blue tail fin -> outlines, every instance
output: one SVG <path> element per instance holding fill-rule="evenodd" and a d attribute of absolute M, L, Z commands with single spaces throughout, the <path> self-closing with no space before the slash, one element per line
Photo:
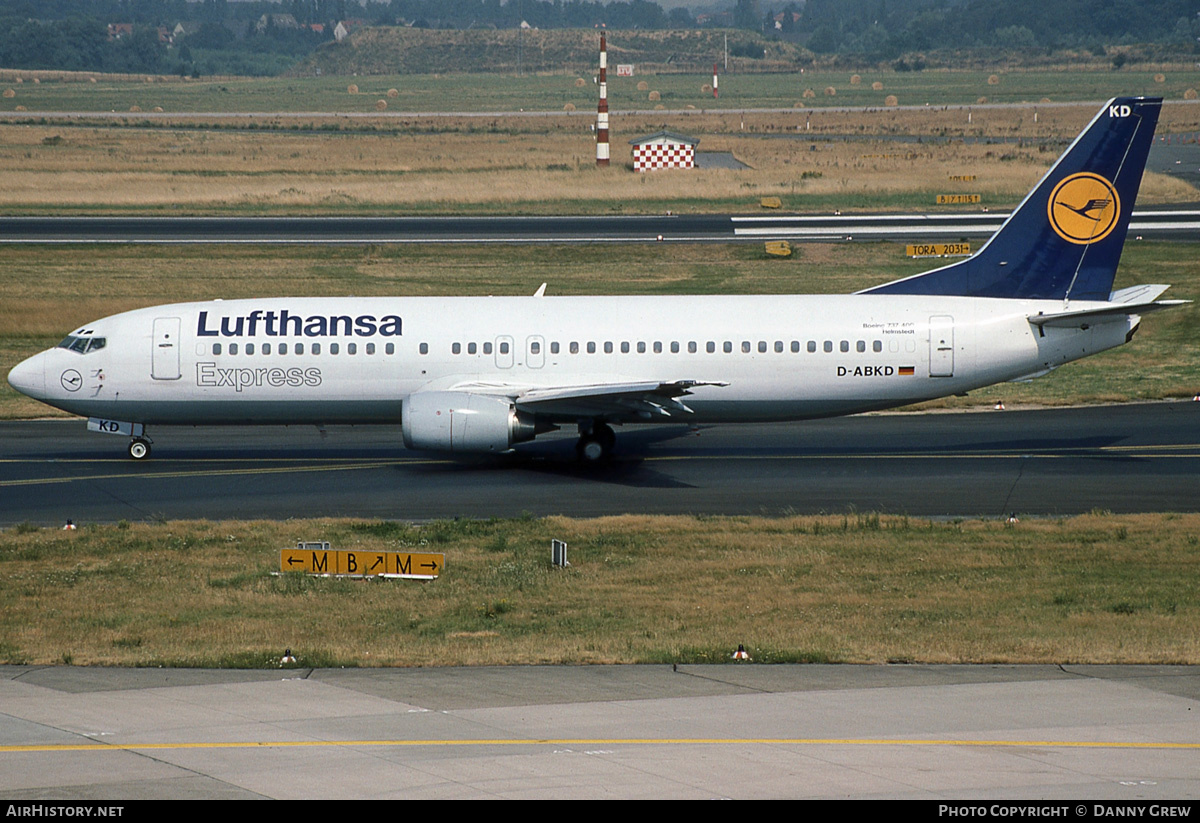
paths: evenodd
<path fill-rule="evenodd" d="M 975 255 L 961 262 L 863 291 L 867 294 L 907 294 L 1077 300 L 1108 300 L 1161 107 L 1162 98 L 1116 98 L 1108 102 L 988 242 Z"/>

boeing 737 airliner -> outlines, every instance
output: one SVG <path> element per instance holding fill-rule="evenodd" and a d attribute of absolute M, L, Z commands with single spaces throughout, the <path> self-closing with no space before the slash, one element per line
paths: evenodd
<path fill-rule="evenodd" d="M 149 456 L 148 425 L 396 423 L 409 448 L 459 452 L 502 452 L 562 425 L 578 426 L 580 457 L 591 462 L 608 456 L 615 441 L 612 425 L 657 421 L 719 422 L 800 420 L 889 408 L 1028 377 L 1131 340 L 1143 314 L 1187 301 L 1158 301 L 1167 286 L 1149 285 L 1111 291 L 1162 100 L 1120 97 L 1107 103 L 991 239 L 973 257 L 848 296 L 558 297 L 492 297 L 255 299 L 178 304 L 141 309 L 98 320 L 72 332 L 56 347 L 19 363 L 7 377 L 15 390 L 87 419 L 91 430 L 128 436 L 130 457 Z"/>

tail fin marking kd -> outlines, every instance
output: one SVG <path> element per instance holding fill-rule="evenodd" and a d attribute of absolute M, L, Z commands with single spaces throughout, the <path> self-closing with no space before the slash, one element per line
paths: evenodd
<path fill-rule="evenodd" d="M 985 245 L 967 260 L 860 292 L 872 294 L 915 294 L 1067 300 L 1108 300 L 1163 99 L 1125 97 L 1109 101 Z"/>

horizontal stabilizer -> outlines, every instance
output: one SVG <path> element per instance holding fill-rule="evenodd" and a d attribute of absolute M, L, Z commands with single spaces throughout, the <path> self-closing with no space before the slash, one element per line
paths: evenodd
<path fill-rule="evenodd" d="M 1029 322 L 1035 326 L 1046 327 L 1073 327 L 1085 322 L 1102 322 L 1107 318 L 1115 319 L 1132 315 L 1142 315 L 1191 303 L 1191 300 L 1155 300 L 1170 286 L 1156 285 L 1146 285 L 1127 288 L 1114 293 L 1109 302 L 1104 305 L 1052 313 L 1041 313 L 1029 316 Z"/>

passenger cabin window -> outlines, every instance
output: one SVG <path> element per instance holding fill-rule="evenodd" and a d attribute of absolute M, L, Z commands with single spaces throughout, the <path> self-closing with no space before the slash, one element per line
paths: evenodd
<path fill-rule="evenodd" d="M 429 350 L 428 343 L 419 343 L 419 353 L 422 355 L 427 355 Z M 354 344 L 349 344 L 350 348 L 350 353 L 354 353 L 353 346 L 354 348 Z"/>
<path fill-rule="evenodd" d="M 330 344 L 330 355 L 338 355 L 340 348 L 338 343 L 335 342 Z"/>
<path fill-rule="evenodd" d="M 213 355 L 221 355 L 222 351 L 222 343 L 214 343 L 212 346 L 212 351 Z"/>
<path fill-rule="evenodd" d="M 376 344 L 372 342 L 366 344 L 366 355 L 374 355 L 375 353 Z"/>
<path fill-rule="evenodd" d="M 357 352 L 357 344 L 352 342 L 347 344 L 347 355 L 355 355 Z M 426 349 L 426 350 L 421 353 L 427 353 L 427 346 L 426 344 L 422 344 L 422 347 Z"/>

